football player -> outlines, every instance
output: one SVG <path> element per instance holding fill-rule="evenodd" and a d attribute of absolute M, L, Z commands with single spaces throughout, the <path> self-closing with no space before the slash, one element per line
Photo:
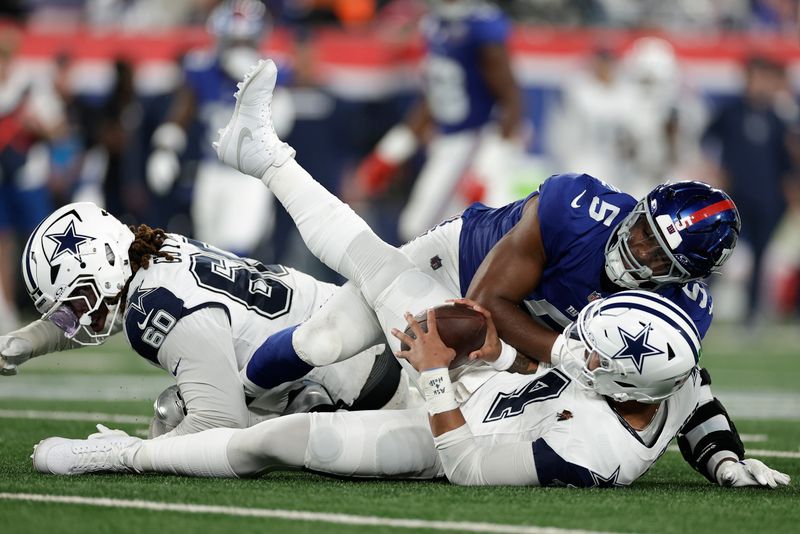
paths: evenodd
<path fill-rule="evenodd" d="M 214 9 L 208 20 L 208 31 L 215 37 L 215 49 L 191 50 L 184 59 L 184 84 L 175 97 L 168 121 L 157 128 L 152 137 L 153 151 L 147 163 L 147 179 L 152 190 L 159 195 L 168 194 L 179 175 L 181 159 L 200 158 L 194 185 L 191 208 L 196 237 L 240 255 L 250 255 L 272 226 L 274 215 L 273 200 L 268 192 L 244 176 L 219 162 L 210 147 L 219 128 L 223 126 L 233 110 L 236 82 L 242 78 L 247 68 L 259 59 L 259 46 L 268 30 L 264 4 L 255 0 L 227 0 Z M 288 134 L 293 124 L 293 107 L 288 91 L 280 90 L 275 95 L 281 102 L 278 108 L 283 115 L 275 120 L 282 134 Z M 282 69 L 282 79 L 289 71 Z M 190 146 L 194 140 L 198 146 Z"/>
<path fill-rule="evenodd" d="M 349 362 L 316 369 L 299 380 L 280 385 L 286 378 L 272 370 L 266 375 L 261 362 L 265 356 L 263 341 L 273 334 L 290 335 L 286 328 L 303 321 L 330 296 L 336 287 L 280 265 L 265 265 L 193 240 L 144 225 L 132 229 L 92 203 L 74 203 L 60 208 L 41 222 L 29 239 L 23 253 L 22 268 L 26 286 L 42 319 L 0 338 L 0 366 L 3 374 L 15 374 L 18 366 L 30 358 L 56 351 L 103 343 L 107 337 L 123 329 L 130 346 L 144 359 L 172 374 L 178 385 L 161 395 L 150 434 L 184 434 L 216 427 L 245 427 L 264 417 L 274 417 L 288 411 L 347 408 L 358 409 L 403 406 L 408 392 L 393 355 L 379 346 L 368 349 Z"/>
<path fill-rule="evenodd" d="M 621 292 L 584 308 L 575 324 L 560 335 L 560 366 L 531 376 L 496 372 L 447 371 L 455 352 L 443 346 L 435 327 L 435 315 L 428 313 L 430 332 L 426 335 L 404 310 L 426 308 L 457 295 L 422 271 L 401 251 L 382 242 L 359 217 L 317 183 L 294 161 L 292 148 L 279 141 L 269 123 L 270 92 L 275 76 L 274 65 L 265 61 L 246 79 L 239 94 L 238 110 L 222 134 L 218 150 L 222 159 L 263 180 L 292 215 L 307 245 L 322 260 L 350 278 L 374 313 L 395 352 L 403 339 L 411 348 L 398 354 L 409 359 L 420 374 L 414 377 L 427 399 L 427 410 L 295 415 L 265 422 L 246 430 L 217 429 L 196 435 L 146 442 L 117 431 L 104 431 L 85 440 L 47 439 L 33 453 L 36 470 L 60 475 L 100 471 L 160 472 L 207 476 L 245 476 L 293 466 L 348 476 L 428 478 L 445 474 L 454 484 L 503 484 L 609 486 L 629 484 L 648 469 L 703 398 L 703 383 L 695 368 L 701 339 L 692 319 L 673 302 L 647 292 Z M 788 483 L 788 478 L 753 459 L 742 462 L 732 453 L 720 459 L 717 482 L 735 485 L 744 480 L 771 487 Z M 487 317 L 488 330 L 484 351 L 488 359 L 498 359 L 503 351 L 489 312 L 470 301 L 465 301 Z M 231 143 L 245 126 L 254 133 L 253 143 Z M 415 341 L 397 331 L 407 319 L 417 337 Z"/>
<path fill-rule="evenodd" d="M 670 300 L 642 291 L 627 291 L 596 301 L 585 308 L 565 333 L 561 365 L 530 376 L 497 371 L 463 401 L 458 402 L 447 368 L 456 353 L 439 339 L 435 313 L 429 310 L 427 333 L 408 315 L 414 338 L 392 329 L 395 344 L 402 339 L 411 348 L 398 354 L 409 359 L 420 372 L 420 385 L 426 396 L 425 408 L 380 412 L 320 413 L 300 414 L 268 421 L 245 430 L 217 429 L 189 436 L 148 441 L 105 429 L 86 440 L 48 438 L 37 445 L 32 459 L 37 472 L 67 475 L 99 471 L 158 472 L 198 476 L 241 477 L 290 468 L 301 468 L 343 476 L 427 479 L 445 475 L 453 483 L 463 485 L 567 485 L 575 487 L 613 487 L 631 484 L 660 456 L 697 403 L 701 387 L 695 364 L 700 348 L 700 338 L 689 317 Z M 391 260 L 377 270 L 397 273 L 409 283 L 413 266 L 394 248 Z M 753 469 L 768 477 L 771 485 L 787 483 L 786 477 L 751 460 Z M 487 319 L 487 344 L 499 352 L 500 344 L 489 314 L 473 304 Z M 405 283 L 392 283 L 389 292 L 408 302 Z M 363 256 L 357 263 L 375 263 Z"/>
<path fill-rule="evenodd" d="M 700 349 L 700 336 L 690 317 L 669 299 L 643 291 L 621 292 L 587 306 L 560 336 L 559 367 L 538 370 L 534 377 L 488 370 L 485 374 L 465 371 L 456 380 L 448 369 L 456 353 L 439 339 L 435 314 L 429 310 L 427 334 L 405 310 L 427 308 L 457 295 L 416 267 L 403 251 L 387 245 L 347 206 L 322 187 L 293 160 L 294 150 L 280 141 L 269 123 L 270 92 L 277 74 L 272 62 L 261 62 L 239 90 L 237 111 L 221 134 L 218 151 L 223 161 L 263 180 L 293 217 L 305 242 L 316 256 L 352 281 L 376 316 L 395 353 L 411 362 L 416 371 L 415 382 L 426 397 L 426 409 L 325 414 L 299 414 L 265 422 L 245 430 L 217 429 L 196 435 L 148 441 L 105 429 L 85 441 L 51 437 L 36 446 L 32 460 L 37 471 L 58 474 L 78 474 L 97 471 L 160 472 L 199 476 L 248 476 L 285 468 L 302 468 L 344 476 L 411 478 L 431 478 L 445 474 L 452 483 L 467 485 L 568 485 L 582 487 L 628 485 L 644 473 L 660 455 L 700 401 L 703 385 L 696 367 Z M 789 483 L 788 477 L 754 460 L 738 463 L 733 455 L 720 460 L 722 466 L 741 465 L 741 472 L 769 487 Z M 503 350 L 490 313 L 468 299 L 466 303 L 487 319 L 487 335 L 483 350 L 488 359 L 498 359 Z M 235 142 L 244 127 L 253 132 L 252 143 Z M 407 320 L 416 339 L 399 332 Z M 401 339 L 410 349 L 400 351 Z M 720 480 L 729 483 L 733 480 L 726 474 Z"/>
<path fill-rule="evenodd" d="M 428 51 L 423 63 L 424 97 L 409 111 L 408 119 L 389 130 L 356 172 L 362 186 L 373 193 L 384 188 L 402 163 L 409 159 L 434 129 L 436 134 L 426 146 L 426 161 L 414 185 L 410 198 L 399 218 L 399 233 L 402 239 L 409 240 L 423 232 L 451 213 L 457 213 L 470 201 L 454 194 L 463 178 L 469 174 L 477 190 L 485 189 L 483 199 L 494 206 L 508 202 L 511 189 L 505 170 L 516 152 L 522 154 L 518 137 L 521 132 L 522 104 L 521 94 L 512 74 L 507 44 L 510 24 L 499 8 L 485 2 L 472 0 L 442 0 L 434 2 L 430 13 L 421 23 L 421 32 Z"/>
<path fill-rule="evenodd" d="M 690 316 L 702 339 L 711 323 L 712 307 L 708 287 L 700 280 L 716 271 L 730 255 L 738 237 L 741 222 L 734 204 L 725 193 L 698 182 L 685 182 L 657 187 L 640 202 L 587 175 L 562 175 L 549 178 L 537 193 L 497 210 L 474 204 L 461 217 L 448 220 L 403 247 L 403 257 L 411 261 L 422 278 L 405 310 L 432 306 L 452 296 L 464 295 L 486 306 L 496 319 L 504 350 L 491 364 L 495 369 L 525 371 L 533 360 L 557 363 L 564 337 L 560 333 L 590 301 L 627 289 L 647 289 L 670 299 Z M 375 296 L 371 284 L 382 287 L 372 271 L 362 272 L 343 273 L 351 280 L 291 335 L 266 340 L 272 354 L 281 354 L 280 365 L 285 374 L 294 366 L 298 377 L 315 365 L 328 364 L 372 345 L 382 338 L 380 328 L 369 331 L 374 315 L 386 323 L 385 307 L 369 303 Z M 372 234 L 362 220 L 350 225 L 337 219 L 350 209 L 320 189 L 316 203 L 314 194 L 296 185 L 284 193 L 280 186 L 269 186 L 292 216 L 311 251 L 339 273 L 363 255 L 381 257 L 379 252 L 357 244 L 359 233 Z M 707 390 L 701 407 L 687 423 L 679 441 L 686 461 L 713 482 L 724 457 L 744 458 L 744 447 L 724 408 Z M 291 149 L 275 141 L 264 149 L 265 139 L 275 134 L 262 124 L 260 137 L 232 155 L 220 152 L 222 159 L 253 176 L 263 176 L 280 167 L 267 163 L 268 158 L 290 160 Z M 268 64 L 263 64 L 254 73 L 263 79 L 250 91 L 237 116 L 256 124 L 261 116 L 269 117 Z M 477 389 L 493 369 L 478 362 L 452 371 L 459 401 Z M 429 290 L 431 279 L 447 291 L 420 303 L 419 296 Z M 321 220 L 338 233 L 327 237 L 314 226 Z M 353 240 L 352 250 L 327 252 L 349 238 Z M 761 484 L 756 478 L 737 476 L 738 483 Z M 473 356 L 491 361 L 495 356 L 479 351 Z M 701 377 L 704 386 L 710 386 L 710 376 L 704 371 Z M 231 135 L 230 124 L 222 136 L 223 141 Z M 362 285 L 356 275 L 366 278 Z"/>

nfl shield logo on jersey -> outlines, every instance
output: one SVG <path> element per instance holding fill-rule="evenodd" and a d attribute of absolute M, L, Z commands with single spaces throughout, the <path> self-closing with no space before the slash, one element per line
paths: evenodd
<path fill-rule="evenodd" d="M 587 302 L 592 302 L 600 298 L 601 298 L 601 294 L 596 291 L 591 292 L 587 297 Z"/>

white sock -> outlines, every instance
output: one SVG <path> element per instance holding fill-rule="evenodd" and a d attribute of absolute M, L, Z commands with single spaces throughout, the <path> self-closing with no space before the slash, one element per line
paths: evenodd
<path fill-rule="evenodd" d="M 128 465 L 138 472 L 154 472 L 201 477 L 237 477 L 228 460 L 227 453 L 228 442 L 240 429 L 216 428 L 193 434 L 149 440 L 144 440 Z"/>

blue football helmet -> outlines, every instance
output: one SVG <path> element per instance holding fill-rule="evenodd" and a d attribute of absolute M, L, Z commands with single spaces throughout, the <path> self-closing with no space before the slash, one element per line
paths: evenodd
<path fill-rule="evenodd" d="M 687 181 L 658 186 L 640 200 L 629 215 L 622 220 L 605 245 L 606 272 L 611 280 L 618 285 L 632 289 L 641 287 L 650 289 L 673 283 L 681 284 L 704 278 L 717 271 L 732 253 L 740 233 L 741 221 L 736 205 L 726 193 L 701 182 Z"/>

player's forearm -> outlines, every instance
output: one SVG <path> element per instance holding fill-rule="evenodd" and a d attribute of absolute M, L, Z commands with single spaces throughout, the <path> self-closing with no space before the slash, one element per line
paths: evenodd
<path fill-rule="evenodd" d="M 516 349 L 521 356 L 535 359 L 540 362 L 549 363 L 552 348 L 558 334 L 551 330 L 538 324 L 514 303 L 504 299 L 497 298 L 483 301 L 485 307 L 489 309 L 494 319 L 500 338 Z M 518 355 L 517 367 L 522 368 L 522 361 Z"/>
<path fill-rule="evenodd" d="M 26 326 L 8 334 L 8 336 L 21 338 L 30 342 L 31 348 L 30 358 L 36 357 L 54 352 L 62 351 L 77 348 L 81 346 L 77 343 L 67 338 L 62 330 L 49 321 L 41 320 L 36 320 Z"/>
<path fill-rule="evenodd" d="M 452 385 L 446 368 L 438 368 L 425 371 L 420 374 L 420 384 L 425 400 L 435 445 L 447 477 L 452 483 L 460 485 L 521 485 L 538 483 L 530 443 L 481 446 L 473 435 L 455 399 Z"/>
<path fill-rule="evenodd" d="M 449 411 L 432 415 L 429 418 L 430 423 L 433 436 L 436 437 L 465 425 L 466 422 L 460 409 L 456 407 L 456 409 Z"/>

